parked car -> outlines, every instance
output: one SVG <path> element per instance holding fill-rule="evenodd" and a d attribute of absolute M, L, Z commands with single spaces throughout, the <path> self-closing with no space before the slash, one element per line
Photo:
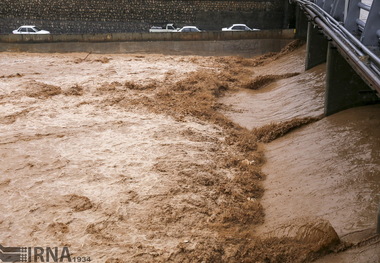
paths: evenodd
<path fill-rule="evenodd" d="M 179 28 L 175 28 L 177 27 L 173 24 L 167 24 L 165 27 L 153 26 L 149 29 L 149 32 L 176 32 L 180 29 Z"/>
<path fill-rule="evenodd" d="M 183 27 L 176 32 L 202 32 L 201 30 L 194 26 L 185 26 Z"/>
<path fill-rule="evenodd" d="M 33 25 L 24 25 L 20 27 L 16 30 L 12 30 L 13 34 L 50 34 L 50 32 L 45 30 L 42 30 L 37 27 Z"/>
<path fill-rule="evenodd" d="M 258 31 L 261 29 L 254 29 L 256 28 L 252 29 L 250 28 L 244 24 L 233 24 L 233 25 L 227 28 L 222 28 L 222 31 Z"/>

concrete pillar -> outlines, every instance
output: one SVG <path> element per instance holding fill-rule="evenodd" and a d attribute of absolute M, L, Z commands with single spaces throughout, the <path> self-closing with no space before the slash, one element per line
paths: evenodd
<path fill-rule="evenodd" d="M 378 98 L 375 93 L 361 78 L 341 55 L 331 41 L 328 45 L 327 60 L 326 85 L 325 106 L 325 115 L 327 116 L 352 107 L 366 105 L 378 102 Z"/>
<path fill-rule="evenodd" d="M 314 26 L 313 23 L 309 22 L 308 25 L 307 40 L 306 51 L 306 57 L 305 70 L 307 70 L 316 66 L 322 63 L 326 62 L 328 42 L 329 41 L 325 38 L 324 34 L 319 31 L 318 27 Z"/>
<path fill-rule="evenodd" d="M 296 14 L 297 6 L 299 6 L 295 3 L 290 3 L 290 1 L 289 0 L 285 0 L 284 3 L 284 16 L 283 25 L 283 29 L 294 28 L 296 28 Z"/>
<path fill-rule="evenodd" d="M 303 11 L 301 10 L 299 5 L 297 5 L 296 10 L 296 32 L 295 37 L 299 39 L 306 39 L 307 37 L 308 19 Z"/>

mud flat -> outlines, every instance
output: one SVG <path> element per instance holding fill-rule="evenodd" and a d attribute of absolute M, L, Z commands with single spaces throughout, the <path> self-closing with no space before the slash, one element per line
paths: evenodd
<path fill-rule="evenodd" d="M 55 247 L 69 246 L 72 256 L 91 257 L 93 262 L 308 262 L 347 246 L 338 239 L 344 232 L 331 217 L 316 217 L 310 212 L 311 218 L 292 223 L 290 232 L 288 227 L 281 228 L 284 235 L 267 234 L 271 224 L 282 224 L 288 216 L 276 214 L 267 207 L 273 193 L 279 189 L 270 186 L 276 173 L 269 170 L 276 147 L 269 148 L 287 137 L 266 144 L 260 142 L 280 126 L 253 131 L 252 127 L 261 128 L 272 122 L 286 120 L 294 124 L 294 118 L 302 119 L 297 125 L 316 125 L 320 114 L 320 106 L 308 108 L 296 100 L 303 114 L 293 115 L 290 106 L 284 114 L 279 103 L 266 108 L 256 100 L 255 105 L 267 116 L 248 129 L 232 121 L 224 115 L 244 113 L 249 107 L 226 102 L 230 98 L 234 99 L 243 90 L 252 95 L 256 92 L 264 94 L 265 87 L 277 91 L 276 83 L 308 83 L 312 79 L 318 87 L 322 81 L 322 69 L 304 73 L 299 65 L 303 52 L 296 42 L 282 51 L 253 58 L 144 55 L 125 55 L 0 53 L 0 157 L 0 196 L 5 202 L 0 203 L 0 238 L 2 246 Z M 320 88 L 309 92 L 305 87 L 305 93 L 321 98 Z M 281 63 L 290 61 L 298 65 L 290 71 Z M 273 111 L 278 112 L 279 119 L 270 116 Z M 378 167 L 375 162 L 372 169 L 376 175 Z M 305 195 L 310 197 L 309 190 L 305 188 Z M 266 66 L 277 70 L 271 73 Z"/>

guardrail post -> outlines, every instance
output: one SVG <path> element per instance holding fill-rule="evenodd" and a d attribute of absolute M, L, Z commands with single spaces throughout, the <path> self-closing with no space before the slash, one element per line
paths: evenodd
<path fill-rule="evenodd" d="M 344 22 L 345 8 L 345 4 L 346 0 L 335 0 L 335 2 L 334 2 L 331 15 L 338 21 Z"/>
<path fill-rule="evenodd" d="M 348 5 L 347 16 L 345 19 L 344 23 L 344 27 L 352 34 L 356 35 L 360 32 L 359 31 L 356 21 L 359 17 L 360 13 L 360 8 L 358 7 L 358 3 L 362 1 L 360 0 L 350 0 Z"/>
<path fill-rule="evenodd" d="M 362 79 L 342 56 L 332 42 L 328 43 L 327 61 L 326 84 L 325 107 L 325 115 L 328 116 L 338 112 L 352 107 L 366 105 L 378 102 L 379 100 L 375 93 Z"/>
<path fill-rule="evenodd" d="M 324 3 L 324 0 L 315 0 L 315 2 L 318 6 L 322 8 Z"/>
<path fill-rule="evenodd" d="M 325 0 L 323 4 L 323 8 L 326 12 L 330 14 L 333 6 L 333 1 L 335 0 Z"/>
<path fill-rule="evenodd" d="M 306 57 L 305 70 L 311 69 L 312 68 L 322 63 L 326 62 L 326 61 L 328 42 L 327 38 L 325 38 L 324 34 L 320 32 L 318 27 L 314 26 L 312 22 L 309 22 L 308 25 L 307 41 L 306 48 Z"/>
<path fill-rule="evenodd" d="M 362 40 L 361 38 L 362 43 L 366 46 L 378 46 L 379 42 L 379 38 L 377 32 L 380 28 L 380 1 L 378 0 L 374 0 L 371 6 L 365 26 L 362 35 Z"/>

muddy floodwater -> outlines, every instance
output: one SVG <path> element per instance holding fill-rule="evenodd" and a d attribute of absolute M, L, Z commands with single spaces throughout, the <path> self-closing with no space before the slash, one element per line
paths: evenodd
<path fill-rule="evenodd" d="M 328 117 L 323 116 L 325 64 L 304 72 L 305 47 L 298 41 L 278 52 L 257 57 L 177 56 L 146 54 L 122 55 L 100 55 L 80 53 L 56 54 L 0 53 L 0 198 L 0 242 L 3 247 L 69 247 L 71 256 L 89 259 L 93 262 L 284 262 L 380 262 L 379 238 L 375 234 L 377 209 L 380 202 L 380 105 L 374 105 L 350 109 Z"/>
<path fill-rule="evenodd" d="M 232 120 L 249 129 L 258 128 L 268 124 L 288 121 L 295 118 L 316 117 L 321 119 L 269 143 L 264 145 L 266 160 L 263 170 L 267 175 L 264 185 L 265 193 L 261 201 L 266 211 L 266 222 L 258 228 L 258 233 L 268 233 L 282 225 L 288 225 L 302 217 L 321 217 L 329 220 L 336 231 L 344 240 L 357 242 L 376 233 L 376 218 L 380 203 L 380 105 L 374 105 L 349 109 L 328 117 L 323 117 L 325 70 L 324 64 L 304 72 L 303 54 L 304 50 L 300 49 L 293 54 L 268 65 L 255 68 L 255 75 L 259 76 L 271 73 L 280 76 L 285 72 L 303 72 L 299 75 L 289 78 L 282 78 L 263 87 L 259 90 L 242 90 L 224 97 L 220 100 L 234 109 L 225 112 Z M 328 258 L 327 262 L 380 262 L 380 246 L 375 244 L 356 255 L 355 252 Z"/>
<path fill-rule="evenodd" d="M 222 98 L 220 101 L 232 107 L 233 111 L 226 111 L 225 114 L 239 124 L 249 129 L 260 127 L 273 122 L 278 122 L 305 117 L 317 117 L 323 115 L 324 98 L 325 64 L 318 66 L 311 70 L 304 72 L 304 60 L 305 52 L 302 48 L 287 56 L 283 57 L 268 65 L 259 67 L 255 67 L 253 74 L 254 77 L 271 76 L 277 81 L 270 82 L 257 90 L 243 89 L 238 92 Z M 286 75 L 290 73 L 296 76 Z"/>

